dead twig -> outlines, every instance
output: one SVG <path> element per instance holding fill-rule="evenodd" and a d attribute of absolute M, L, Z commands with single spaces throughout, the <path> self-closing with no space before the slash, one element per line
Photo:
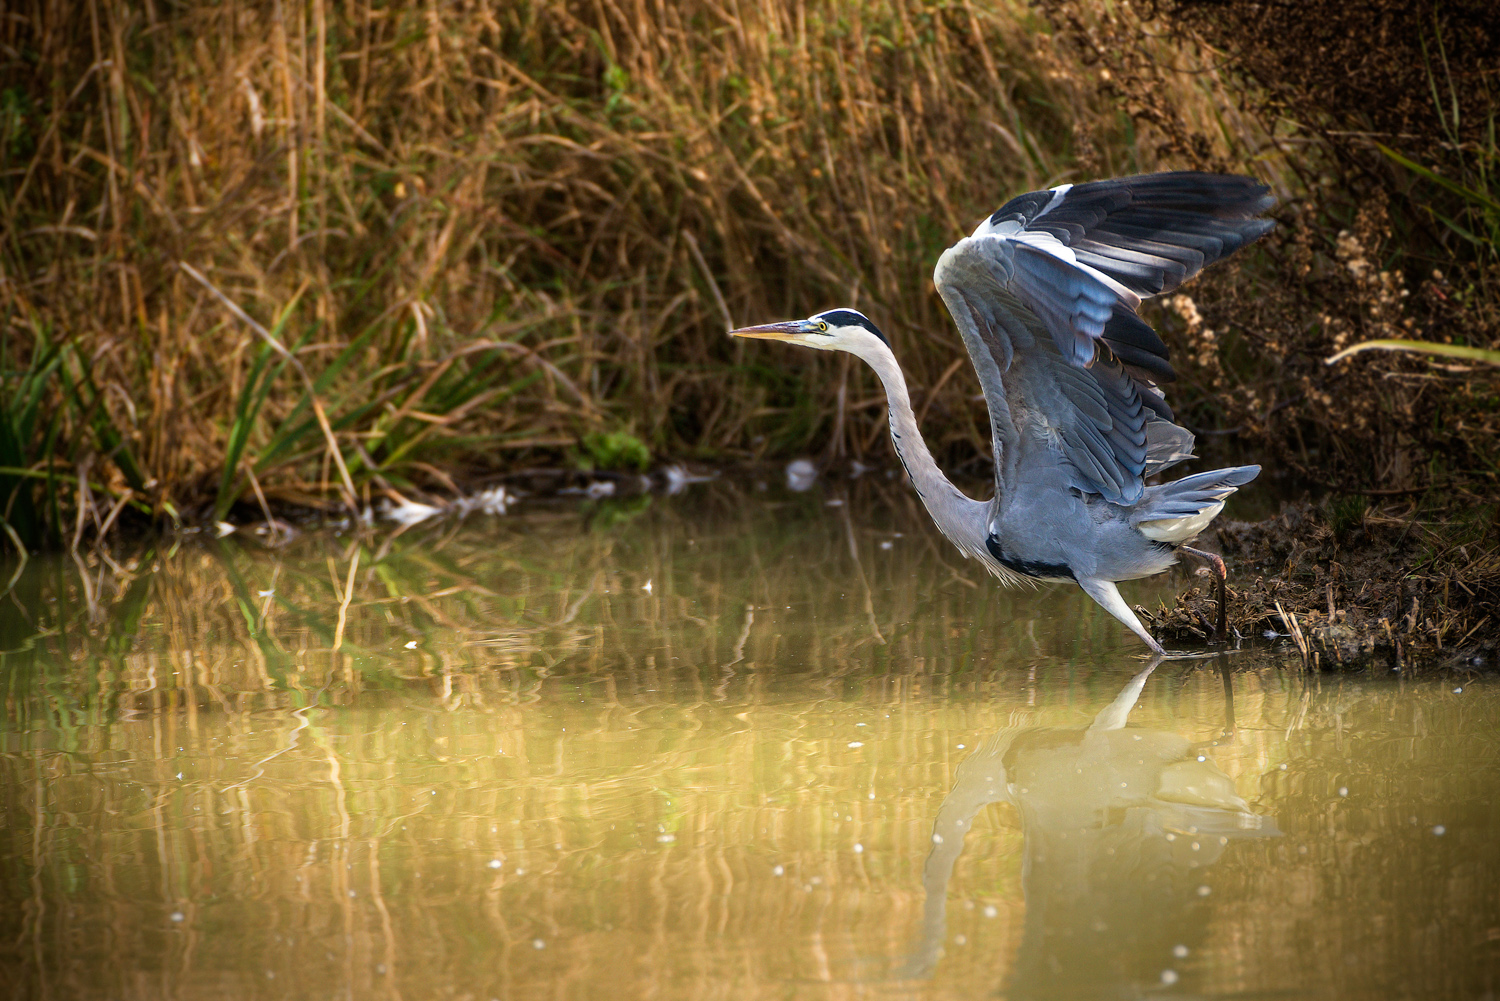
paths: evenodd
<path fill-rule="evenodd" d="M 1304 670 L 1309 672 L 1312 667 L 1311 645 L 1306 638 L 1300 625 L 1295 615 L 1284 611 L 1280 601 L 1276 601 L 1275 606 L 1289 634 L 1297 648 L 1301 657 Z"/>

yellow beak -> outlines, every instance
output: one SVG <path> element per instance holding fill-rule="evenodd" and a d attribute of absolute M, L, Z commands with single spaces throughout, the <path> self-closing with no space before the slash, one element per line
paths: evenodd
<path fill-rule="evenodd" d="M 791 320 L 742 328 L 730 331 L 731 336 L 750 338 L 790 341 L 799 340 L 810 334 L 818 332 L 817 324 L 807 320 Z"/>

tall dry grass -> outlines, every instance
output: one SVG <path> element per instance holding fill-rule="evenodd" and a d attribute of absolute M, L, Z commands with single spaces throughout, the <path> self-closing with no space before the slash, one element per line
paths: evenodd
<path fill-rule="evenodd" d="M 27 504 L 33 539 L 67 542 L 101 530 L 114 503 L 157 516 L 228 511 L 232 502 L 354 503 L 385 487 L 440 486 L 473 469 L 593 458 L 579 444 L 589 432 L 629 432 L 659 455 L 724 459 L 827 446 L 831 455 L 861 457 L 880 447 L 883 401 L 872 379 L 848 359 L 766 358 L 721 336 L 729 325 L 850 303 L 868 311 L 890 331 L 942 453 L 971 459 L 988 439 L 981 405 L 927 276 L 940 250 L 1011 193 L 1082 176 L 1140 171 L 1185 162 L 1169 123 L 1147 120 L 1096 87 L 1101 72 L 1022 2 L 858 2 L 470 2 L 438 6 L 268 2 L 168 5 L 82 0 L 17 5 L 0 24 L 0 307 L 6 380 L 43 379 L 50 421 L 17 419 L 0 481 L 13 522 Z M 1173 113 L 1213 136 L 1208 155 L 1241 166 L 1257 153 L 1254 123 L 1225 117 L 1227 82 L 1170 42 L 1145 40 L 1140 58 L 1172 67 Z M 49 349 L 69 354 L 68 379 L 36 368 Z"/>

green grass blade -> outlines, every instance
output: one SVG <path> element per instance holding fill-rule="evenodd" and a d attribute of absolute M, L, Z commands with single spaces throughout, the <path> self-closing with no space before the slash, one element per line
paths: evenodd
<path fill-rule="evenodd" d="M 132 489 L 144 492 L 146 478 L 131 451 L 103 405 L 103 396 L 93 381 L 91 369 L 75 351 L 71 351 L 80 369 L 77 374 L 70 373 L 66 364 L 58 369 L 66 395 L 78 409 L 82 422 L 92 429 L 100 452 L 110 459 L 119 469 Z M 84 393 L 87 389 L 87 400 Z"/>
<path fill-rule="evenodd" d="M 222 521 L 241 492 L 234 484 L 241 456 L 247 443 L 261 404 L 265 398 L 263 393 L 256 393 L 272 357 L 273 353 L 269 345 L 262 345 L 239 399 L 234 420 L 230 428 L 213 515 L 215 521 Z M 277 365 L 265 382 L 268 386 L 286 363 L 282 358 L 282 364 Z"/>
<path fill-rule="evenodd" d="M 1399 339 L 1388 339 L 1363 342 L 1345 349 L 1326 359 L 1325 364 L 1332 365 L 1355 354 L 1370 350 L 1396 350 L 1435 355 L 1449 358 L 1474 361 L 1500 366 L 1500 351 L 1466 346 Z"/>
<path fill-rule="evenodd" d="M 289 362 L 286 356 L 278 354 L 278 363 L 267 373 L 272 354 L 271 345 L 262 345 L 254 365 L 237 402 L 236 414 L 230 429 L 213 516 L 215 521 L 223 521 L 243 488 L 235 486 L 235 480 L 243 453 L 270 388 Z M 302 294 L 300 291 L 281 311 L 271 331 L 272 337 L 278 341 Z M 305 337 L 290 349 L 294 353 L 305 341 Z"/>
<path fill-rule="evenodd" d="M 1416 174 L 1465 199 L 1483 207 L 1492 212 L 1500 213 L 1500 202 L 1486 193 L 1463 185 L 1420 165 L 1377 141 L 1376 146 L 1382 153 L 1395 162 Z"/>
<path fill-rule="evenodd" d="M 294 449 L 298 442 L 311 433 L 321 433 L 316 418 L 311 416 L 302 419 L 311 409 L 312 394 L 322 395 L 341 371 L 352 363 L 368 344 L 378 329 L 372 324 L 340 352 L 314 382 L 312 393 L 304 392 L 298 403 L 280 424 L 266 447 L 257 457 L 254 469 L 258 475 L 275 466 L 279 459 Z M 344 426 L 330 414 L 330 425 L 335 429 Z"/>

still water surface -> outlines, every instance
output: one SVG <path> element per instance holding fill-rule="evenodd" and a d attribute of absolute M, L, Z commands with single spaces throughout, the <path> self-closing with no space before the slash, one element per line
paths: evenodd
<path fill-rule="evenodd" d="M 0 812 L 0 985 L 16 998 L 1202 998 L 1493 998 L 1500 982 L 1500 705 L 1493 684 L 1361 676 L 1306 680 L 1263 652 L 1145 667 L 1134 640 L 1076 591 L 1002 592 L 948 549 L 902 492 L 873 484 L 848 497 L 704 487 L 684 498 L 560 508 L 358 539 L 304 539 L 277 553 L 229 539 L 143 553 L 122 567 L 34 560 L 0 603 Z M 1134 588 L 1132 601 L 1168 599 L 1182 579 Z"/>

